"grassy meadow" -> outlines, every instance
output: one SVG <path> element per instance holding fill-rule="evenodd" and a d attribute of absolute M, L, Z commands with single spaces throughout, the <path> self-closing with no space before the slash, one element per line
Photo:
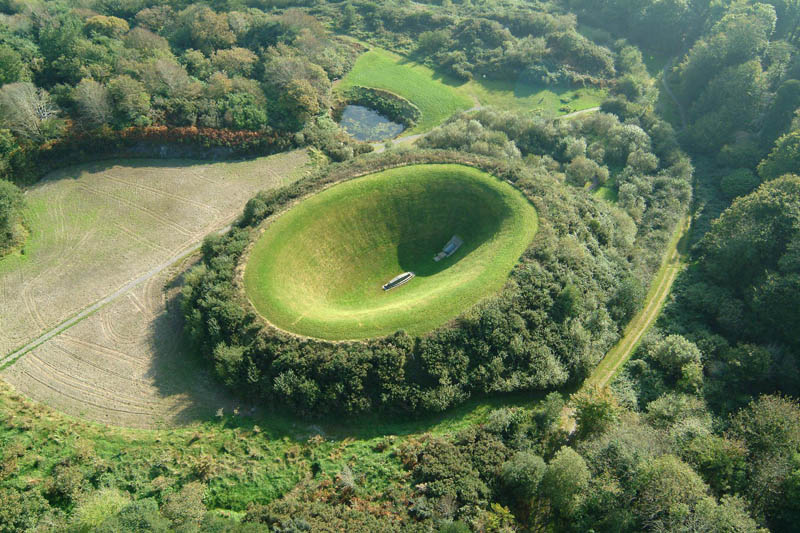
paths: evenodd
<path fill-rule="evenodd" d="M 397 94 L 413 103 L 420 109 L 422 116 L 418 124 L 406 132 L 408 134 L 425 132 L 440 124 L 453 114 L 473 107 L 476 103 L 467 96 L 445 82 L 432 70 L 424 66 L 410 62 L 403 57 L 381 49 L 372 49 L 359 57 L 354 67 L 341 81 L 337 86 L 337 90 L 344 90 L 353 86 L 364 86 L 388 90 Z"/>
<path fill-rule="evenodd" d="M 447 322 L 483 298 L 502 287 L 509 273 L 536 233 L 537 221 L 535 210 L 525 198 L 511 186 L 473 168 L 456 165 L 415 165 L 382 172 L 341 184 L 308 199 L 274 221 L 255 244 L 244 275 L 245 290 L 256 308 L 266 319 L 282 329 L 307 336 L 336 340 L 363 338 L 389 334 L 400 329 L 419 335 Z M 455 233 L 465 242 L 453 256 L 434 263 L 433 258 Z M 381 285 L 406 270 L 417 275 L 406 285 L 384 292 Z"/>
<path fill-rule="evenodd" d="M 337 90 L 343 90 L 353 86 L 365 86 L 389 90 L 405 98 L 418 106 L 422 113 L 421 121 L 405 134 L 424 133 L 437 126 L 455 113 L 479 106 L 485 107 L 492 106 L 502 109 L 516 111 L 527 111 L 539 109 L 559 115 L 599 106 L 605 96 L 605 91 L 592 88 L 576 88 L 540 87 L 513 80 L 503 81 L 478 79 L 465 82 L 454 79 L 404 57 L 377 47 L 373 47 L 361 55 L 352 69 L 337 86 Z"/>

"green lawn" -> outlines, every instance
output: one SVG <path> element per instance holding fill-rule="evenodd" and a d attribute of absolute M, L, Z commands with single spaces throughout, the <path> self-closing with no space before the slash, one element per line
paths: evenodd
<path fill-rule="evenodd" d="M 416 165 L 385 171 L 339 185 L 306 200 L 273 222 L 255 245 L 246 268 L 244 281 L 247 294 L 260 313 L 277 327 L 303 335 L 334 340 L 364 338 L 389 334 L 402 328 L 412 334 L 421 334 L 445 323 L 503 285 L 509 273 L 534 236 L 538 221 L 533 206 L 513 187 L 473 168 L 456 165 Z M 436 263 L 432 258 L 455 233 L 464 239 L 464 244 L 453 256 Z M 407 284 L 384 293 L 381 285 L 404 271 L 415 271 L 416 277 Z"/>
<path fill-rule="evenodd" d="M 394 53 L 373 46 L 369 51 L 361 55 L 352 69 L 336 87 L 339 92 L 353 86 L 365 86 L 389 90 L 407 99 L 419 107 L 422 113 L 422 120 L 405 134 L 423 133 L 439 125 L 453 114 L 479 105 L 484 107 L 491 106 L 504 110 L 525 111 L 540 109 L 559 115 L 599 106 L 606 94 L 604 90 L 591 88 L 540 87 L 530 85 L 514 80 L 475 80 L 464 82 L 449 77 Z"/>
<path fill-rule="evenodd" d="M 537 109 L 543 109 L 559 115 L 599 106 L 607 94 L 602 89 L 588 88 L 573 89 L 553 87 L 545 88 L 514 81 L 480 80 L 473 80 L 458 87 L 458 90 L 475 98 L 484 107 L 492 106 L 503 110 L 522 111 Z"/>
<path fill-rule="evenodd" d="M 353 68 L 341 81 L 337 86 L 337 90 L 343 90 L 353 86 L 365 86 L 389 90 L 414 103 L 421 111 L 422 117 L 418 124 L 406 133 L 418 133 L 425 132 L 440 124 L 454 113 L 471 108 L 476 104 L 467 96 L 442 82 L 435 72 L 427 67 L 410 62 L 400 56 L 381 49 L 373 49 L 361 55 Z"/>

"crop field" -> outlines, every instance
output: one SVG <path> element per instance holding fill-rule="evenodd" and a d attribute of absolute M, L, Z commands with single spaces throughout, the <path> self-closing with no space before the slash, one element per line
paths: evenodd
<path fill-rule="evenodd" d="M 418 335 L 441 325 L 500 288 L 537 231 L 537 217 L 533 206 L 513 187 L 473 168 L 456 165 L 415 165 L 377 173 L 336 186 L 306 200 L 270 224 L 252 249 L 243 278 L 246 291 L 257 310 L 275 326 L 303 335 L 334 340 L 364 338 L 392 333 L 400 329 Z M 435 263 L 432 258 L 456 234 L 465 242 L 452 256 Z M 392 278 L 408 270 L 417 275 L 406 284 L 387 292 L 380 287 Z"/>
<path fill-rule="evenodd" d="M 501 81 L 493 80 L 473 80 L 466 82 L 456 80 L 394 53 L 372 46 L 369 51 L 360 56 L 352 70 L 342 79 L 337 88 L 342 90 L 357 85 L 389 90 L 405 98 L 418 106 L 422 113 L 422 119 L 415 127 L 407 131 L 406 135 L 426 132 L 442 123 L 454 113 L 478 107 L 494 106 L 502 110 L 521 111 L 540 109 L 560 115 L 592 108 L 600 105 L 607 93 L 603 90 L 593 88 L 539 87 L 516 80 Z"/>
<path fill-rule="evenodd" d="M 0 352 L 3 358 L 100 300 L 139 280 L 131 289 L 69 329 L 29 351 L 3 371 L 4 378 L 26 394 L 75 415 L 121 425 L 148 427 L 176 422 L 224 405 L 205 388 L 209 383 L 187 375 L 185 354 L 180 351 L 178 314 L 166 310 L 174 304 L 176 287 L 164 287 L 181 263 L 170 264 L 180 253 L 193 248 L 204 236 L 229 224 L 256 191 L 290 182 L 303 174 L 309 159 L 303 150 L 245 162 L 202 164 L 169 161 L 129 162 L 110 165 L 99 163 L 58 172 L 28 191 L 30 237 L 23 253 L 0 260 Z M 201 397 L 204 405 L 194 404 Z"/>

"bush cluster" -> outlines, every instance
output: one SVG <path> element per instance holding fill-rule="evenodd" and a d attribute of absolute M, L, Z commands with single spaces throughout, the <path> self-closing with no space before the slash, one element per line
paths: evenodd
<path fill-rule="evenodd" d="M 443 410 L 463 401 L 471 395 L 546 389 L 583 377 L 617 338 L 624 312 L 617 308 L 623 280 L 633 276 L 631 230 L 609 206 L 566 188 L 548 175 L 538 175 L 523 165 L 511 165 L 500 160 L 446 151 L 390 152 L 333 166 L 290 187 L 256 196 L 247 205 L 240 223 L 230 234 L 205 240 L 202 263 L 187 276 L 183 301 L 187 333 L 224 381 L 248 397 L 286 404 L 303 413 L 332 411 L 353 414 L 373 409 L 412 413 Z M 264 324 L 245 301 L 236 276 L 245 251 L 261 221 L 283 210 L 293 201 L 342 180 L 391 167 L 424 162 L 462 163 L 475 166 L 513 183 L 536 206 L 541 222 L 538 234 L 511 275 L 503 291 L 468 310 L 453 323 L 421 337 L 412 337 L 402 332 L 364 342 L 330 342 L 292 336 Z"/>

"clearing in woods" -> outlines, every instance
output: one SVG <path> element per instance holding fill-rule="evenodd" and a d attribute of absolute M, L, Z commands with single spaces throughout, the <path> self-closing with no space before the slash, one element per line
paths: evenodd
<path fill-rule="evenodd" d="M 258 311 L 276 327 L 302 335 L 333 340 L 366 338 L 393 333 L 400 329 L 417 335 L 444 324 L 505 284 L 507 277 L 535 235 L 538 222 L 535 209 L 520 192 L 507 183 L 469 166 L 428 164 L 407 166 L 376 173 L 334 186 L 298 204 L 270 224 L 254 246 L 244 273 L 245 291 Z M 433 258 L 455 234 L 465 242 L 452 256 L 435 263 Z M 382 285 L 403 272 L 415 272 L 411 281 L 390 291 L 382 291 Z"/>
<path fill-rule="evenodd" d="M 3 378 L 25 394 L 72 414 L 112 424 L 140 427 L 151 427 L 184 420 L 224 405 L 212 394 L 213 384 L 183 368 L 187 363 L 180 352 L 178 316 L 174 311 L 177 286 L 164 284 L 180 272 L 181 261 L 146 279 L 145 274 L 197 245 L 205 235 L 229 225 L 240 213 L 245 202 L 259 190 L 281 186 L 302 176 L 310 160 L 304 150 L 243 162 L 203 163 L 180 161 L 145 161 L 93 164 L 59 171 L 26 192 L 30 236 L 23 253 L 0 260 L 0 359 L 5 357 L 138 278 L 143 281 L 65 331 L 29 351 L 3 371 Z"/>
<path fill-rule="evenodd" d="M 536 86 L 520 80 L 501 81 L 477 79 L 465 82 L 447 76 L 397 54 L 369 45 L 370 49 L 359 57 L 353 68 L 337 85 L 338 92 L 353 86 L 364 86 L 390 90 L 413 103 L 421 110 L 422 118 L 416 126 L 404 132 L 405 136 L 429 131 L 457 112 L 494 105 L 497 109 L 518 111 L 542 109 L 558 116 L 596 107 L 605 99 L 606 90 L 591 88 L 567 88 Z"/>
<path fill-rule="evenodd" d="M 443 83 L 435 72 L 429 68 L 409 61 L 398 55 L 378 48 L 374 48 L 360 56 L 351 70 L 337 85 L 337 90 L 343 90 L 353 86 L 363 86 L 388 90 L 408 100 L 417 106 L 422 114 L 417 125 L 403 133 L 410 134 L 425 132 L 437 126 L 455 113 L 469 109 L 474 106 L 474 101 L 447 84 Z"/>

